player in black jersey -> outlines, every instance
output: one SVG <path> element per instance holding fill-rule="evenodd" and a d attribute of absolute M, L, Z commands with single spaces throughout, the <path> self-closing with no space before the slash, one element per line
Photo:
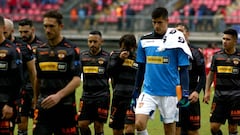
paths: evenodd
<path fill-rule="evenodd" d="M 80 56 L 81 62 L 81 67 L 83 75 L 83 91 L 79 106 L 79 111 L 78 124 L 80 128 L 81 135 L 91 135 L 91 132 L 89 126 L 92 122 L 94 123 L 95 135 L 104 135 L 104 123 L 107 122 L 110 103 L 109 77 L 107 70 L 107 68 L 109 57 L 109 53 L 102 49 L 101 46 L 103 42 L 102 36 L 101 32 L 97 31 L 90 31 L 88 38 L 88 44 L 89 50 L 83 51 Z"/>
<path fill-rule="evenodd" d="M 215 89 L 210 115 L 210 121 L 211 131 L 212 135 L 222 135 L 222 132 L 220 128 L 223 123 L 224 125 L 227 119 L 228 121 L 228 129 L 229 135 L 238 135 L 237 125 L 240 121 L 240 51 L 236 48 L 238 36 L 237 30 L 231 29 L 227 29 L 223 32 L 222 43 L 223 48 L 221 51 L 214 53 L 211 64 L 211 69 L 207 77 L 206 85 L 205 89 L 204 102 L 207 103 L 210 101 L 211 85 L 214 79 L 215 74 L 216 76 L 216 83 Z"/>
<path fill-rule="evenodd" d="M 62 28 L 63 30 L 63 25 L 62 21 L 63 17 L 61 13 L 55 10 L 50 10 L 43 15 L 43 23 L 45 34 L 48 42 L 43 45 L 38 46 L 36 50 L 36 63 L 37 77 L 35 85 L 36 87 L 34 90 L 34 103 L 37 103 L 36 108 L 34 114 L 34 124 L 33 135 L 77 135 L 77 124 L 76 115 L 77 117 L 75 98 L 75 92 L 76 88 L 80 85 L 80 74 L 81 76 L 80 67 L 79 55 L 80 51 L 78 47 L 69 40 L 64 37 L 61 33 Z"/>
<path fill-rule="evenodd" d="M 134 135 L 135 130 L 134 126 L 135 122 L 135 115 L 133 110 L 129 107 L 130 105 L 134 88 L 135 78 L 138 64 L 135 62 L 136 56 L 135 52 L 137 47 L 136 39 L 134 35 L 130 34 L 126 34 L 121 37 L 119 41 L 120 49 L 115 51 L 111 52 L 108 68 L 112 83 L 113 91 L 113 96 L 111 109 L 111 113 L 109 123 L 109 128 L 110 126 L 113 130 L 113 135 Z M 125 131 L 124 128 L 124 124 L 125 126 Z M 126 117 L 126 122 L 125 120 Z"/>
<path fill-rule="evenodd" d="M 203 88 L 204 89 L 206 81 L 205 65 L 204 61 L 204 57 L 200 49 L 190 44 L 189 37 L 190 33 L 189 32 L 188 26 L 185 24 L 180 23 L 176 25 L 176 29 L 180 31 L 184 34 L 186 41 L 187 41 L 192 53 L 193 59 L 190 59 L 189 76 L 190 81 L 189 86 L 189 90 L 190 96 L 189 94 L 189 99 L 191 103 L 188 107 L 180 107 L 179 110 L 179 122 L 176 123 L 177 128 L 176 133 L 177 131 L 177 135 L 199 135 L 200 123 L 201 123 L 199 95 L 199 94 Z"/>
<path fill-rule="evenodd" d="M 22 65 L 21 52 L 19 48 L 9 40 L 5 38 L 4 34 L 5 28 L 5 23 L 4 19 L 1 15 L 0 18 L 0 105 L 1 111 L 0 115 L 1 119 L 0 120 L 0 134 L 3 135 L 13 135 L 14 128 L 16 115 L 16 101 L 17 97 L 22 85 Z"/>
<path fill-rule="evenodd" d="M 33 113 L 32 107 L 33 89 L 31 82 L 29 78 L 28 72 L 24 72 L 24 76 L 25 80 L 27 80 L 20 93 L 20 101 L 19 107 L 21 108 L 19 114 L 20 118 L 21 116 L 20 123 L 18 123 L 18 135 L 27 135 L 28 127 L 28 117 L 32 117 Z M 35 56 L 37 46 L 42 45 L 43 43 L 43 42 L 40 38 L 36 36 L 35 31 L 32 20 L 26 19 L 22 19 L 24 20 L 20 20 L 18 24 L 18 30 L 20 34 L 21 39 L 25 42 L 30 45 L 32 49 L 32 52 Z"/>
<path fill-rule="evenodd" d="M 20 49 L 22 53 L 23 67 L 23 77 L 24 81 L 23 86 L 19 94 L 17 105 L 18 109 L 18 113 L 17 123 L 21 123 L 24 122 L 25 124 L 26 125 L 20 124 L 18 124 L 18 128 L 22 129 L 18 132 L 18 135 L 27 135 L 27 117 L 22 118 L 24 117 L 21 116 L 28 116 L 30 112 L 30 109 L 32 105 L 32 96 L 27 98 L 29 99 L 27 100 L 25 99 L 23 100 L 21 95 L 23 94 L 25 95 L 27 89 L 33 93 L 31 87 L 32 89 L 32 83 L 33 85 L 36 75 L 35 62 L 31 47 L 31 46 L 21 40 L 21 39 L 14 37 L 14 25 L 12 20 L 4 18 L 5 24 L 5 37 L 10 40 L 17 45 Z M 27 111 L 26 109 L 27 106 Z"/>

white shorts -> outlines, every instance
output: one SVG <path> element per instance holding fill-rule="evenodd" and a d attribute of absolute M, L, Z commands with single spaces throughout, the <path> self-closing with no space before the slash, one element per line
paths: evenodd
<path fill-rule="evenodd" d="M 164 123 L 172 123 L 178 121 L 179 117 L 179 111 L 176 105 L 177 103 L 177 97 L 175 96 L 152 96 L 146 93 L 142 92 L 138 98 L 136 107 L 135 114 L 142 114 L 149 115 L 149 116 L 152 120 L 154 117 L 154 113 L 156 109 L 157 106 L 160 112 L 161 119 L 163 122 Z"/>

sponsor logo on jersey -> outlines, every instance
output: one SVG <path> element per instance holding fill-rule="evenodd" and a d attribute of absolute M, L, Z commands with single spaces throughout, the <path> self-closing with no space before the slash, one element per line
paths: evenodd
<path fill-rule="evenodd" d="M 41 62 L 40 61 L 39 66 L 42 72 L 43 71 L 56 71 L 65 72 L 67 69 L 67 64 L 66 63 L 52 62 Z"/>
<path fill-rule="evenodd" d="M 5 61 L 0 61 L 0 70 L 5 71 L 8 69 L 8 63 Z"/>
<path fill-rule="evenodd" d="M 169 63 L 169 59 L 167 57 L 153 56 L 147 56 L 147 63 L 152 64 L 164 64 Z"/>
<path fill-rule="evenodd" d="M 231 66 L 217 66 L 217 72 L 220 73 L 233 73 L 233 67 Z"/>
<path fill-rule="evenodd" d="M 125 59 L 122 65 L 125 66 L 127 66 L 132 67 L 134 62 L 133 60 L 129 59 Z"/>
<path fill-rule="evenodd" d="M 103 67 L 95 66 L 83 66 L 83 73 L 91 73 L 100 74 L 104 74 L 105 70 Z"/>

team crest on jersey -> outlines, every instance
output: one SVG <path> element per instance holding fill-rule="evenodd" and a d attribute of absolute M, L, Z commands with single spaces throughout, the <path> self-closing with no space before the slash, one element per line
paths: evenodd
<path fill-rule="evenodd" d="M 240 59 L 239 58 L 233 58 L 233 64 L 237 65 L 238 63 L 239 65 Z"/>
<path fill-rule="evenodd" d="M 6 57 L 8 52 L 8 50 L 0 50 L 0 57 L 1 59 Z"/>
<path fill-rule="evenodd" d="M 106 60 L 103 58 L 100 58 L 99 57 L 98 62 L 101 66 L 104 62 Z"/>
<path fill-rule="evenodd" d="M 65 50 L 59 50 L 57 51 L 58 55 L 59 60 L 60 59 L 64 59 L 66 57 L 67 53 Z"/>
<path fill-rule="evenodd" d="M 37 46 L 33 46 L 35 47 L 32 47 L 32 50 L 33 54 L 37 54 L 36 53 Z"/>

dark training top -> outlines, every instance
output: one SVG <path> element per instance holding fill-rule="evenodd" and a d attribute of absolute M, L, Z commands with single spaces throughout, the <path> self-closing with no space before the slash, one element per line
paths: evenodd
<path fill-rule="evenodd" d="M 16 46 L 20 48 L 22 54 L 23 68 L 23 77 L 24 81 L 23 88 L 25 89 L 32 88 L 29 78 L 27 63 L 28 62 L 34 59 L 34 55 L 33 55 L 31 46 L 29 45 L 25 42 L 20 39 L 16 38 L 14 38 L 16 39 L 12 42 L 16 44 Z"/>
<path fill-rule="evenodd" d="M 138 65 L 135 61 L 136 57 L 134 55 L 130 54 L 130 56 L 126 59 L 124 60 L 119 57 L 119 56 L 121 52 L 119 51 L 113 51 L 111 54 L 108 68 L 110 76 L 111 76 L 112 85 L 114 92 L 115 95 L 118 95 L 126 97 L 131 97 L 133 92 L 134 88 L 135 79 Z"/>
<path fill-rule="evenodd" d="M 16 99 L 20 89 L 22 86 L 22 58 L 20 49 L 13 43 L 9 40 L 6 39 L 5 41 L 0 44 L 0 91 L 0 102 L 2 103 L 6 103 L 11 106 L 13 106 L 14 102 Z"/>
<path fill-rule="evenodd" d="M 83 92 L 82 97 L 83 99 L 88 98 L 95 98 L 108 95 L 110 94 L 109 85 L 109 77 L 107 68 L 109 57 L 109 53 L 103 50 L 101 50 L 97 55 L 93 55 L 88 51 L 90 50 L 86 50 L 82 52 L 80 56 L 81 62 L 81 68 L 83 75 Z"/>
<path fill-rule="evenodd" d="M 194 92 L 192 91 L 197 91 L 199 94 L 201 90 L 204 89 L 206 81 L 205 65 L 204 58 L 203 54 L 200 52 L 199 48 L 197 48 L 193 46 L 189 45 L 192 53 L 193 59 L 190 59 L 190 63 L 189 78 L 190 79 L 189 88 L 190 93 Z"/>

